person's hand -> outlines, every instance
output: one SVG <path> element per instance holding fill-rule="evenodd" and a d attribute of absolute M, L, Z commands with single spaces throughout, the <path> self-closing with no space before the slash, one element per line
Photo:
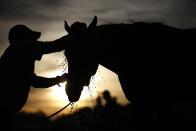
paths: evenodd
<path fill-rule="evenodd" d="M 56 77 L 57 85 L 60 86 L 59 83 L 63 83 L 63 82 L 67 81 L 68 77 L 68 74 L 66 73 L 62 74 L 64 75 L 58 76 Z"/>

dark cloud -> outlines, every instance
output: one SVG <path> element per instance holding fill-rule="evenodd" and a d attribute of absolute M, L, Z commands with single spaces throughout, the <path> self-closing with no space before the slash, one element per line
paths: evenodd
<path fill-rule="evenodd" d="M 51 30 L 53 31 L 55 27 L 57 30 L 61 30 L 64 18 L 68 20 L 69 25 L 75 21 L 81 21 L 89 23 L 95 14 L 98 16 L 98 24 L 107 23 L 116 23 L 126 21 L 132 19 L 138 21 L 151 21 L 162 22 L 173 26 L 182 27 L 196 27 L 196 0 L 1 0 L 0 5 L 0 30 L 1 28 L 0 37 L 0 42 L 6 40 L 8 31 L 13 24 L 18 24 L 20 23 L 30 25 L 35 24 L 31 27 L 47 31 Z"/>
<path fill-rule="evenodd" d="M 42 21 L 63 19 L 63 17 L 72 18 L 77 17 L 82 20 L 87 19 L 90 15 L 95 14 L 101 19 L 105 19 L 107 21 L 111 21 L 121 19 L 122 20 L 129 19 L 158 21 L 171 23 L 175 25 L 175 23 L 178 25 L 185 24 L 183 25 L 193 26 L 195 22 L 196 2 L 195 0 L 69 0 L 31 0 L 33 1 L 25 0 L 1 0 L 0 9 L 0 21 L 7 21 L 21 20 L 26 19 L 35 21 L 36 20 Z M 181 24 L 179 21 L 182 21 Z"/>
<path fill-rule="evenodd" d="M 0 47 L 3 44 L 7 43 L 7 38 L 8 32 L 11 27 L 16 24 L 25 24 L 29 26 L 33 25 L 31 24 L 37 25 L 38 30 L 41 30 L 38 28 L 42 28 L 42 26 L 46 27 L 47 23 L 51 24 L 51 22 L 52 22 L 59 19 L 59 18 L 63 19 L 59 14 L 58 8 L 63 6 L 64 7 L 68 6 L 69 5 L 69 1 L 67 0 L 31 0 L 33 1 L 27 0 L 1 0 L 0 3 L 0 30 L 1 28 L 0 35 Z M 61 19 L 62 23 L 64 22 Z"/>
<path fill-rule="evenodd" d="M 49 15 L 43 15 L 49 13 L 50 14 L 51 12 L 55 12 L 56 9 L 60 6 L 64 6 L 66 7 L 69 3 L 68 1 L 60 0 L 35 0 L 31 1 L 27 0 L 1 0 L 0 9 L 0 17 L 1 21 L 4 20 L 24 19 L 35 19 L 36 17 L 46 19 L 46 18 L 50 18 Z M 52 16 L 51 17 L 52 19 Z"/>

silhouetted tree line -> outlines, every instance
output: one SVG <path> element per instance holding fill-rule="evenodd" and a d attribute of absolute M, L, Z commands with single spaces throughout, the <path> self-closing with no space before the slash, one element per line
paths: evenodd
<path fill-rule="evenodd" d="M 96 100 L 96 104 L 94 108 L 92 108 L 86 107 L 78 110 L 73 113 L 57 117 L 55 120 L 41 120 L 47 116 L 42 112 L 33 113 L 21 112 L 19 113 L 12 123 L 12 129 L 37 129 L 54 130 L 58 129 L 69 130 L 85 130 L 89 131 L 96 130 L 120 130 L 125 129 L 136 130 L 136 107 L 135 107 L 130 104 L 123 106 L 117 103 L 116 98 L 111 97 L 109 91 L 104 91 Z M 104 102 L 105 100 L 105 104 L 103 104 Z M 36 123 L 31 123 L 34 122 Z"/>

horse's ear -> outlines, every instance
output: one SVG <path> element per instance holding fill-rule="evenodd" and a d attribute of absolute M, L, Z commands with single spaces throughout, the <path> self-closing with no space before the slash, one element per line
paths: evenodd
<path fill-rule="evenodd" d="M 64 26 L 65 30 L 69 33 L 71 33 L 71 28 L 68 24 L 66 20 L 64 22 Z"/>
<path fill-rule="evenodd" d="M 94 30 L 96 28 L 97 22 L 97 16 L 95 16 L 93 20 L 89 26 L 88 25 L 88 30 Z"/>

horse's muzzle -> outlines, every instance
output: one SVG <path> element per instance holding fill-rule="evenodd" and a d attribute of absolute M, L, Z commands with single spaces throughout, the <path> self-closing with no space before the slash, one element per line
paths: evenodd
<path fill-rule="evenodd" d="M 66 93 L 70 102 L 75 102 L 79 100 L 83 87 L 80 87 L 70 83 L 70 82 L 67 81 L 66 88 L 65 87 Z"/>

